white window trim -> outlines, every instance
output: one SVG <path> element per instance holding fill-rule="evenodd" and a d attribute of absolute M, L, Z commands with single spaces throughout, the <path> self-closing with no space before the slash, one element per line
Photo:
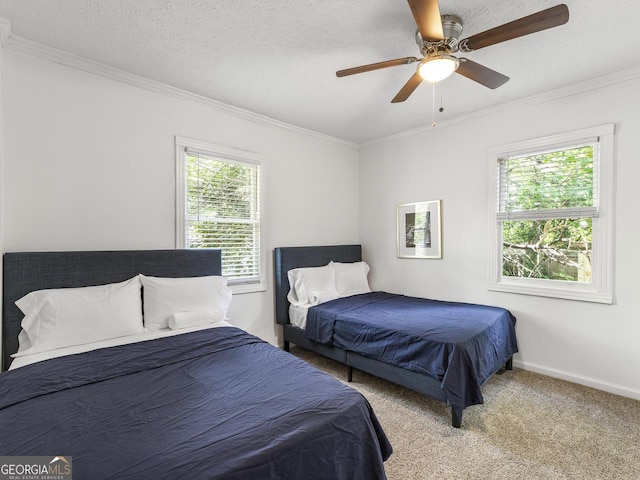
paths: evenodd
<path fill-rule="evenodd" d="M 183 249 L 186 245 L 185 213 L 186 209 L 186 187 L 185 183 L 186 177 L 185 149 L 216 157 L 248 163 L 260 164 L 260 283 L 245 283 L 241 280 L 228 284 L 234 294 L 261 292 L 267 290 L 266 271 L 266 249 L 265 192 L 265 169 L 264 156 L 257 153 L 204 142 L 176 135 L 175 139 L 176 157 L 176 176 L 175 249 Z"/>
<path fill-rule="evenodd" d="M 614 246 L 613 234 L 614 230 L 613 174 L 614 170 L 614 123 L 561 134 L 490 148 L 488 153 L 489 213 L 488 290 L 565 299 L 609 304 L 613 304 Z M 588 284 L 551 280 L 502 277 L 501 225 L 497 220 L 497 203 L 498 187 L 496 183 L 498 158 L 516 154 L 523 154 L 583 140 L 591 137 L 599 137 L 599 159 L 597 171 L 599 190 L 599 212 L 593 228 L 593 247 L 592 282 Z"/>

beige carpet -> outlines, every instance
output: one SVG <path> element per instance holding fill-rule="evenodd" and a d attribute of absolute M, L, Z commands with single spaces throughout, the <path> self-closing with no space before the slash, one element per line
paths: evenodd
<path fill-rule="evenodd" d="M 450 427 L 450 409 L 442 403 L 355 370 L 352 386 L 362 392 L 372 405 L 394 449 L 394 453 L 385 464 L 388 480 L 463 479 L 640 479 L 640 402 L 515 368 L 501 375 L 494 375 L 483 388 L 485 404 L 468 408 L 464 411 L 462 429 Z M 293 346 L 292 353 L 346 383 L 346 367 L 323 357 Z"/>

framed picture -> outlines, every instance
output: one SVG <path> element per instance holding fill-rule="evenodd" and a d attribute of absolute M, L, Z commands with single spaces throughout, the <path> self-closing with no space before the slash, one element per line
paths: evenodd
<path fill-rule="evenodd" d="M 440 212 L 441 200 L 420 202 L 397 205 L 397 256 L 401 258 L 442 258 L 441 239 L 441 216 Z"/>

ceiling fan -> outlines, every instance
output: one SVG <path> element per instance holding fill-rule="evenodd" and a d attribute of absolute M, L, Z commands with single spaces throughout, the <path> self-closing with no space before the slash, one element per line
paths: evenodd
<path fill-rule="evenodd" d="M 341 77 L 389 67 L 419 62 L 416 72 L 401 89 L 391 102 L 396 103 L 405 101 L 414 91 L 423 80 L 435 83 L 443 80 L 455 72 L 492 89 L 498 88 L 509 80 L 509 77 L 468 59 L 452 56 L 458 52 L 467 53 L 472 51 L 567 23 L 569 16 L 568 6 L 561 4 L 460 40 L 459 37 L 462 32 L 462 20 L 454 15 L 441 15 L 438 0 L 407 0 L 417 25 L 416 41 L 424 58 L 406 57 L 336 71 L 336 76 Z"/>

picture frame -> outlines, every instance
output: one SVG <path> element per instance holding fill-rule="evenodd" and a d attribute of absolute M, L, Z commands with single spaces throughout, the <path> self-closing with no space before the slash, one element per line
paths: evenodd
<path fill-rule="evenodd" d="M 414 258 L 437 259 L 442 258 L 441 208 L 441 200 L 410 203 L 397 205 L 397 257 L 402 258 Z"/>

